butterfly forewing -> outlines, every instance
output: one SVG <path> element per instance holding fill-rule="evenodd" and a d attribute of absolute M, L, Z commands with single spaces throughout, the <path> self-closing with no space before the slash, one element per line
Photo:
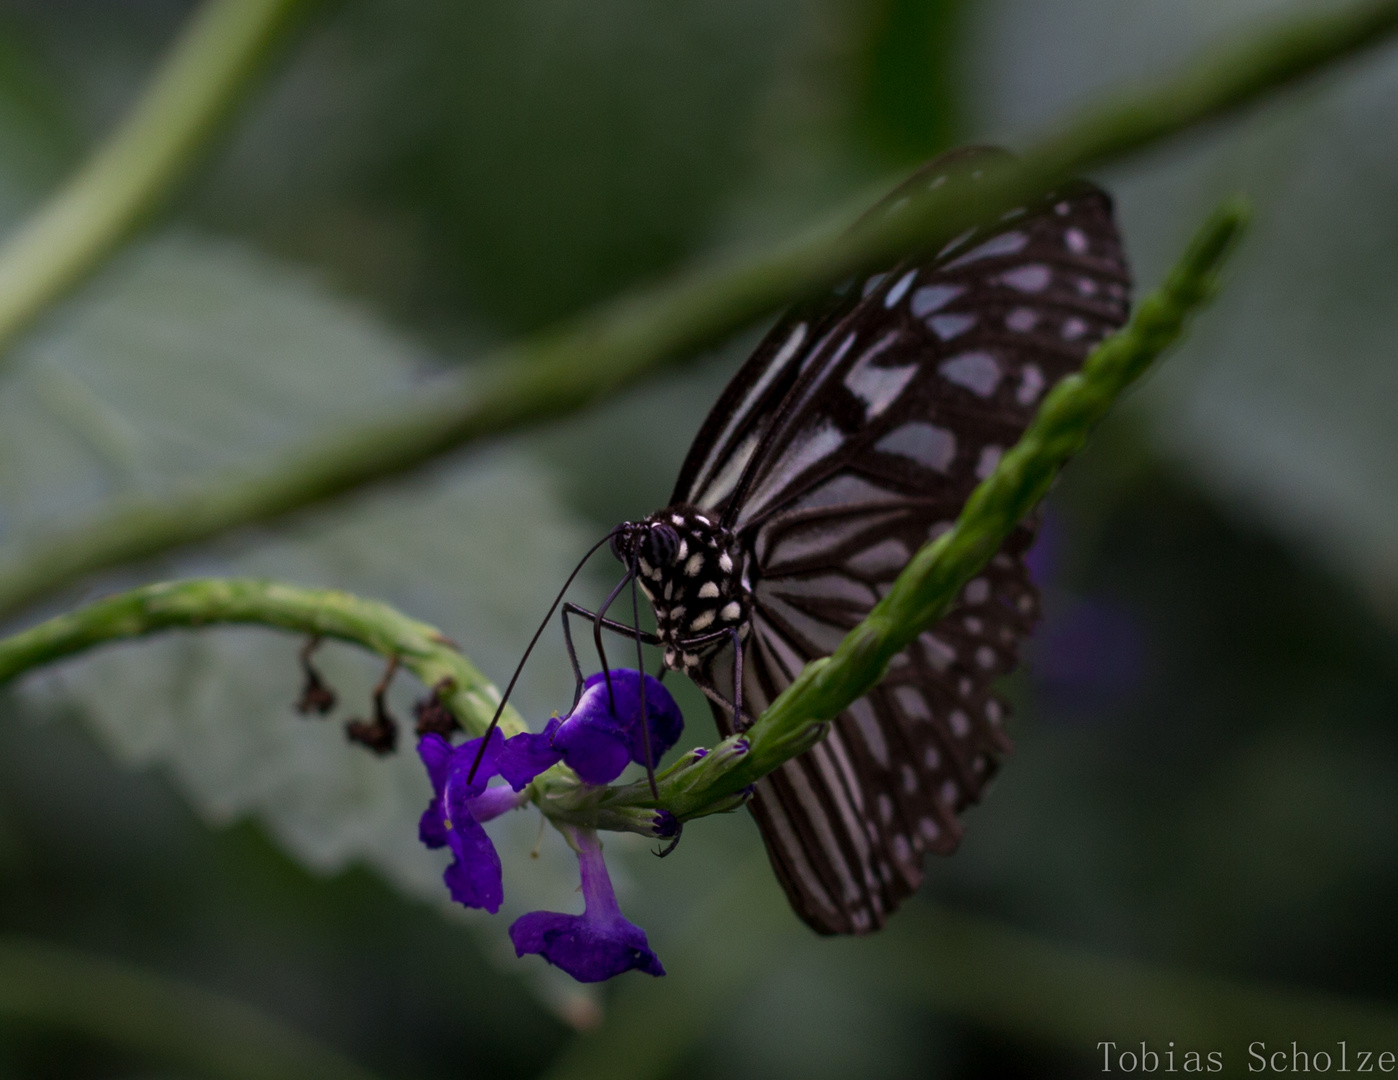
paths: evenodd
<path fill-rule="evenodd" d="M 1079 181 L 953 240 L 939 252 L 913 258 L 793 311 L 764 340 L 707 418 L 682 470 L 673 501 L 698 507 L 735 531 L 746 559 L 742 573 L 752 601 L 744 652 L 743 723 L 759 714 L 811 659 L 828 654 L 869 611 L 919 547 L 951 526 L 972 489 L 1018 439 L 1047 390 L 1081 364 L 1090 348 L 1126 320 L 1129 278 L 1106 194 Z M 822 933 L 860 933 L 875 929 L 920 882 L 923 853 L 953 851 L 961 835 L 957 812 L 975 801 L 1010 744 L 1002 731 L 1006 708 L 990 684 L 1015 665 L 1019 644 L 1037 617 L 1037 595 L 1020 558 L 1034 535 L 1028 521 L 1019 527 L 945 618 L 896 658 L 884 682 L 832 722 L 825 740 L 760 783 L 752 805 L 776 870 L 798 914 Z M 732 647 L 710 652 L 693 676 L 710 697 L 721 729 L 734 728 Z M 884 202 L 890 213 L 911 187 L 976 182 L 963 151 L 954 175 L 934 162 Z"/>

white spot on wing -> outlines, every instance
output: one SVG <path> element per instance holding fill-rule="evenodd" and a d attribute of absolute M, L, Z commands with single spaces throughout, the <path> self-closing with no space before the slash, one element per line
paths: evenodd
<path fill-rule="evenodd" d="M 719 597 L 719 589 L 717 583 L 709 581 L 703 584 L 700 588 L 698 594 L 700 598 L 711 599 Z"/>
<path fill-rule="evenodd" d="M 949 431 L 931 424 L 918 421 L 903 425 L 886 435 L 875 444 L 875 449 L 908 458 L 932 470 L 946 472 L 956 457 L 957 447 L 955 436 Z"/>
<path fill-rule="evenodd" d="M 1087 325 L 1082 319 L 1075 317 L 1070 317 L 1062 323 L 1061 334 L 1064 340 L 1071 341 L 1081 338 L 1087 331 Z"/>
<path fill-rule="evenodd" d="M 1008 329 L 1025 334 L 1032 331 L 1038 323 L 1039 315 L 1035 310 L 1025 307 L 1018 307 L 1011 310 L 1007 316 L 1005 322 Z"/>
<path fill-rule="evenodd" d="M 994 393 L 1002 374 L 998 361 L 989 352 L 975 351 L 960 354 L 941 363 L 938 368 L 939 373 L 950 382 L 969 390 L 981 397 L 988 397 Z"/>
<path fill-rule="evenodd" d="M 963 232 L 948 242 L 938 253 L 936 258 L 940 259 L 947 255 L 963 244 L 967 240 L 976 232 L 976 228 L 972 227 L 967 229 Z"/>
<path fill-rule="evenodd" d="M 869 482 L 860 477 L 846 474 L 835 477 L 807 494 L 797 502 L 796 509 L 805 510 L 833 506 L 842 506 L 905 501 L 904 497 Z"/>
<path fill-rule="evenodd" d="M 884 299 L 884 306 L 890 310 L 900 301 L 916 278 L 917 270 L 910 270 L 889 290 Z"/>
<path fill-rule="evenodd" d="M 953 269 L 981 259 L 1018 253 L 1027 245 L 1029 236 L 1021 231 L 1013 231 L 994 237 L 947 264 L 945 269 Z"/>
<path fill-rule="evenodd" d="M 995 445 L 990 445 L 983 448 L 975 472 L 976 478 L 983 480 L 990 476 L 998 464 L 1003 452 L 1002 447 Z"/>
<path fill-rule="evenodd" d="M 703 612 L 692 620 L 690 624 L 690 630 L 697 633 L 706 629 L 715 621 L 715 613 L 712 609 Z"/>
<path fill-rule="evenodd" d="M 1082 230 L 1074 227 L 1066 230 L 1064 236 L 1065 243 L 1069 250 L 1076 254 L 1085 254 L 1088 250 L 1088 240 Z"/>
<path fill-rule="evenodd" d="M 869 277 L 865 282 L 862 291 L 862 296 L 866 298 L 873 292 L 877 290 L 887 276 L 887 273 L 879 273 Z"/>
<path fill-rule="evenodd" d="M 977 315 L 969 313 L 948 313 L 933 316 L 926 320 L 926 325 L 943 341 L 948 341 L 974 326 L 977 321 Z"/>
<path fill-rule="evenodd" d="M 963 594 L 967 602 L 974 605 L 983 604 L 990 596 L 990 586 L 988 580 L 984 578 L 974 578 L 966 585 Z"/>
<path fill-rule="evenodd" d="M 998 278 L 1001 282 L 1023 292 L 1036 293 L 1045 289 L 1050 282 L 1052 274 L 1048 266 L 1035 263 L 1022 266 L 1002 273 Z"/>
<path fill-rule="evenodd" d="M 889 368 L 876 367 L 870 362 L 878 355 L 895 342 L 900 335 L 898 331 L 891 331 L 853 364 L 843 380 L 846 387 L 866 403 L 866 420 L 871 420 L 881 414 L 894 402 L 919 369 L 916 364 Z"/>
<path fill-rule="evenodd" d="M 964 286 L 952 285 L 934 285 L 920 288 L 914 292 L 910 301 L 910 310 L 915 317 L 922 318 L 942 308 L 965 292 Z"/>
<path fill-rule="evenodd" d="M 1017 389 L 1015 396 L 1018 403 L 1024 406 L 1032 405 L 1043 391 L 1045 384 L 1045 380 L 1039 368 L 1033 364 L 1026 364 L 1022 372 L 1020 385 Z"/>

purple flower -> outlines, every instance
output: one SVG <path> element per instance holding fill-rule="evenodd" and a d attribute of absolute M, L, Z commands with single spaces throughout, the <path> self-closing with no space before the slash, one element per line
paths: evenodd
<path fill-rule="evenodd" d="M 683 714 L 658 679 L 645 675 L 647 729 L 642 728 L 640 693 L 642 675 L 633 669 L 612 669 L 610 695 L 605 674 L 597 673 L 587 679 L 577 706 L 565 720 L 551 719 L 542 733 L 518 735 L 508 740 L 500 759 L 500 773 L 519 791 L 535 776 L 562 759 L 587 784 L 606 784 L 617 778 L 629 763 L 647 764 L 646 729 L 649 735 L 652 766 L 676 743 L 683 728 Z"/>
<path fill-rule="evenodd" d="M 509 929 L 518 956 L 535 953 L 581 982 L 603 981 L 633 968 L 657 977 L 665 973 L 661 963 L 650 949 L 644 932 L 621 915 L 595 832 L 586 828 L 573 831 L 579 859 L 585 908 L 582 916 L 540 911 L 524 914 Z"/>
<path fill-rule="evenodd" d="M 487 789 L 487 781 L 499 771 L 497 763 L 505 741 L 497 729 L 492 734 L 474 776 L 470 776 L 483 740 L 478 737 L 454 748 L 441 735 L 431 732 L 420 739 L 417 748 L 435 792 L 419 823 L 420 840 L 431 849 L 449 846 L 455 858 L 442 876 L 453 899 L 467 906 L 497 912 L 503 898 L 501 862 L 481 823 L 520 805 L 520 799 L 513 791 L 502 787 Z"/>

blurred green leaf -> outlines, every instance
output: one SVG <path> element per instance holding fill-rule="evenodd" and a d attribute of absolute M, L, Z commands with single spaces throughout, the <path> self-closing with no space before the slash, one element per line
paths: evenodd
<path fill-rule="evenodd" d="M 178 234 L 144 245 L 119 262 L 46 333 L 28 344 L 13 378 L 0 388 L 6 454 L 6 532 L 23 537 L 38 522 L 79 512 L 127 490 L 171 491 L 231 465 L 253 466 L 289 444 L 392 398 L 431 393 L 432 377 L 422 352 L 301 274 L 233 245 Z M 417 820 L 430 793 L 406 729 L 402 754 L 381 761 L 346 743 L 338 725 L 302 720 L 290 710 L 299 684 L 294 642 L 272 633 L 237 632 L 166 640 L 97 656 L 27 690 L 82 703 L 98 736 L 123 762 L 163 766 L 207 820 L 225 822 L 255 815 L 300 860 L 323 871 L 366 862 L 414 895 L 445 904 L 440 855 L 417 843 Z M 281 533 L 259 534 L 255 548 L 232 540 L 215 551 L 132 572 L 144 578 L 211 569 L 344 588 L 389 601 L 441 627 L 490 672 L 508 673 L 586 539 L 557 505 L 548 473 L 517 451 L 437 472 L 411 487 L 369 495 L 344 509 Z M 525 857 L 538 839 L 538 818 L 520 813 L 501 823 L 510 909 L 486 926 L 487 940 L 500 950 L 509 913 L 567 902 L 577 882 L 571 854 L 551 836 L 540 860 Z M 571 678 L 557 646 L 545 650 L 519 696 L 536 721 L 571 700 Z M 344 701 L 340 716 L 366 713 L 376 670 L 357 656 L 327 648 L 324 666 Z M 410 726 L 409 704 L 424 688 L 398 686 L 394 707 Z M 563 1005 L 578 996 L 573 987 L 551 980 Z"/>

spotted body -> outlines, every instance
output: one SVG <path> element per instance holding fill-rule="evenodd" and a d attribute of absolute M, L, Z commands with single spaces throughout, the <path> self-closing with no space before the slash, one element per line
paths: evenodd
<path fill-rule="evenodd" d="M 618 555 L 641 557 L 638 579 L 653 602 L 667 666 L 681 670 L 705 691 L 724 734 L 746 727 L 814 658 L 828 655 L 884 594 L 917 549 L 950 528 L 971 492 L 1019 438 L 1046 393 L 1127 317 L 1130 281 L 1107 194 L 1076 181 L 952 241 L 792 310 L 772 330 L 723 393 L 692 445 L 668 508 L 618 530 Z M 977 801 L 1011 744 L 1004 731 L 1008 708 L 992 685 L 1011 668 L 1038 615 L 1038 596 L 1022 557 L 1033 538 L 1034 522 L 1021 522 L 944 618 L 892 660 L 885 680 L 832 721 L 822 742 L 759 782 L 752 805 L 774 868 L 798 914 L 821 933 L 868 933 L 921 883 L 924 854 L 953 852 L 961 838 L 960 812 Z M 977 182 L 976 164 L 997 152 L 964 150 L 929 164 L 872 212 L 896 214 L 912 189 Z"/>
<path fill-rule="evenodd" d="M 642 537 L 650 541 L 637 555 L 637 580 L 652 605 L 666 667 L 697 675 L 705 658 L 718 649 L 744 639 L 750 630 L 751 588 L 744 579 L 746 559 L 735 534 L 693 507 L 680 505 L 661 510 L 641 522 L 623 525 L 617 545 L 626 551 Z"/>

